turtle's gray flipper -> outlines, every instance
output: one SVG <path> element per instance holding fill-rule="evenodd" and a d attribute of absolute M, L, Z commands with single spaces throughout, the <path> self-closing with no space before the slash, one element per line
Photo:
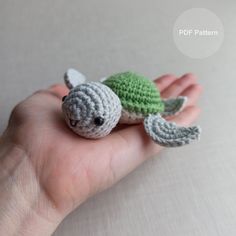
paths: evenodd
<path fill-rule="evenodd" d="M 107 79 L 107 77 L 103 77 L 98 81 L 103 82 Z"/>
<path fill-rule="evenodd" d="M 170 116 L 178 114 L 183 108 L 185 105 L 187 101 L 187 97 L 181 96 L 180 96 L 176 98 L 172 98 L 164 100 L 163 101 L 165 105 L 165 109 L 163 113 L 161 114 L 164 116 Z"/>
<path fill-rule="evenodd" d="M 64 79 L 66 86 L 70 89 L 71 89 L 77 86 L 77 85 L 81 84 L 85 82 L 86 78 L 83 74 L 78 71 L 74 69 L 68 69 L 64 75 Z"/>
<path fill-rule="evenodd" d="M 147 133 L 153 140 L 155 142 L 162 146 L 173 147 L 182 146 L 188 144 L 192 141 L 198 139 L 199 139 L 201 130 L 200 127 L 195 126 L 191 127 L 178 127 L 175 123 L 169 122 L 162 118 L 159 114 L 155 115 L 152 114 L 150 115 L 144 119 L 144 127 Z"/>

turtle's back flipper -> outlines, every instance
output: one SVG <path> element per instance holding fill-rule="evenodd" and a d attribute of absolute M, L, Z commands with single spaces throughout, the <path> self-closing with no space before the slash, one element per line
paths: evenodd
<path fill-rule="evenodd" d="M 188 144 L 192 141 L 198 139 L 199 139 L 201 131 L 199 127 L 195 126 L 191 127 L 178 127 L 175 123 L 169 122 L 164 119 L 159 115 L 152 115 L 153 114 L 150 115 L 144 119 L 144 126 L 147 133 L 153 140 L 153 141 L 162 146 L 173 147 L 182 146 Z"/>
<path fill-rule="evenodd" d="M 164 116 L 170 116 L 178 114 L 183 108 L 185 105 L 187 101 L 187 97 L 181 96 L 180 96 L 176 98 L 172 98 L 163 100 L 163 101 L 165 105 L 165 109 L 163 113 L 161 114 Z"/>

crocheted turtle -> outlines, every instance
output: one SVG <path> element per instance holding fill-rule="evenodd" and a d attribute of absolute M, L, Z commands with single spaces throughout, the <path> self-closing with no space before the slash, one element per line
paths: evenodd
<path fill-rule="evenodd" d="M 85 76 L 79 72 L 73 69 L 69 69 L 65 74 L 64 79 L 67 86 L 70 90 L 69 94 L 63 97 L 62 110 L 67 124 L 74 132 L 83 137 L 93 139 L 101 138 L 109 134 L 118 123 L 129 124 L 135 124 L 143 122 L 146 133 L 151 137 L 153 141 L 163 146 L 173 147 L 180 146 L 187 144 L 194 140 L 199 139 L 201 129 L 197 126 L 189 127 L 178 127 L 175 123 L 166 121 L 163 117 L 175 115 L 182 110 L 188 97 L 180 97 L 168 99 L 162 99 L 158 90 L 153 82 L 142 76 L 132 72 L 126 72 L 113 75 L 98 82 L 85 82 Z"/>

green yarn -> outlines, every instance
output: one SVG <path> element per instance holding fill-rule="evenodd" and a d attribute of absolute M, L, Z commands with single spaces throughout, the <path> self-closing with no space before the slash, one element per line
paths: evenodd
<path fill-rule="evenodd" d="M 132 72 L 122 72 L 124 73 L 119 73 L 111 76 L 106 79 L 103 83 L 112 89 L 117 95 L 120 99 L 123 108 L 128 111 L 133 112 L 144 114 L 144 115 L 160 113 L 164 111 L 164 104 L 161 99 L 160 94 L 157 88 L 153 82 L 142 76 Z"/>

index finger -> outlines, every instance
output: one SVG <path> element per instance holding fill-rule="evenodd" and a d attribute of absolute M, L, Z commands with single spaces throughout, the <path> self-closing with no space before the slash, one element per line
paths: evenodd
<path fill-rule="evenodd" d="M 154 82 L 158 88 L 161 93 L 164 90 L 171 84 L 178 79 L 177 78 L 175 75 L 169 74 L 165 74 L 167 75 L 164 75 L 154 80 Z"/>

